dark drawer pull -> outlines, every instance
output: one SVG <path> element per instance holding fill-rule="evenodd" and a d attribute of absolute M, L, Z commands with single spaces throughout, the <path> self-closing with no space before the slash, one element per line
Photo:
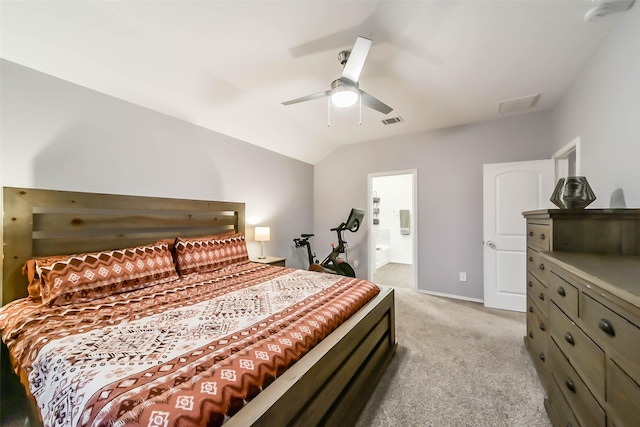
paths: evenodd
<path fill-rule="evenodd" d="M 532 281 L 529 281 L 528 284 L 529 287 L 532 287 Z"/>
<path fill-rule="evenodd" d="M 571 392 L 575 393 L 575 386 L 573 382 L 570 378 L 566 378 L 565 383 L 567 387 Z"/>
<path fill-rule="evenodd" d="M 539 328 L 543 331 L 545 331 L 545 325 L 542 323 L 540 323 Z"/>
<path fill-rule="evenodd" d="M 561 286 L 557 288 L 557 292 L 560 296 L 565 297 L 566 295 L 565 289 Z"/>
<path fill-rule="evenodd" d="M 545 300 L 545 297 L 543 293 L 540 293 L 539 295 L 539 299 L 543 301 Z"/>
<path fill-rule="evenodd" d="M 529 262 L 533 262 L 533 257 L 531 256 L 528 258 Z"/>
<path fill-rule="evenodd" d="M 540 352 L 542 353 L 539 353 L 539 357 L 541 361 L 542 359 L 543 363 L 545 361 L 545 357 L 544 353 Z"/>
<path fill-rule="evenodd" d="M 531 237 L 535 235 L 534 234 L 533 231 L 530 231 L 529 233 L 529 237 L 530 235 Z"/>
<path fill-rule="evenodd" d="M 533 313 L 533 309 L 531 305 L 529 308 L 529 312 Z"/>
<path fill-rule="evenodd" d="M 529 337 L 529 338 L 533 339 L 533 333 L 530 331 L 528 335 Z"/>
<path fill-rule="evenodd" d="M 603 331 L 609 335 L 613 337 L 615 336 L 615 332 L 613 327 L 610 322 L 606 319 L 601 319 L 598 324 L 598 327 Z"/>
<path fill-rule="evenodd" d="M 541 270 L 544 270 L 545 268 L 544 264 L 540 264 L 539 267 Z"/>
<path fill-rule="evenodd" d="M 572 336 L 568 331 L 564 336 L 565 341 L 571 345 L 574 346 L 575 344 L 575 342 Z"/>
<path fill-rule="evenodd" d="M 541 234 L 540 237 L 541 240 L 544 240 L 545 238 L 545 234 Z"/>

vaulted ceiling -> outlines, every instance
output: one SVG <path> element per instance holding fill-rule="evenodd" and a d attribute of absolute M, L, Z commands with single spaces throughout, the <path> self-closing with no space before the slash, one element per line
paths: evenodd
<path fill-rule="evenodd" d="M 1 1 L 1 57 L 80 85 L 313 164 L 343 145 L 552 108 L 619 19 L 618 13 L 585 24 L 583 15 L 596 4 L 591 0 L 519 1 L 475 1 L 67 1 Z M 364 107 L 360 126 L 358 105 L 343 110 L 332 107 L 329 127 L 327 98 L 283 107 L 281 102 L 324 90 L 343 72 L 336 54 L 352 47 L 358 35 L 374 40 L 360 78 L 360 88 L 394 108 L 388 116 Z M 499 114 L 498 102 L 541 93 L 534 108 Z M 384 126 L 382 119 L 400 116 L 403 122 Z"/>

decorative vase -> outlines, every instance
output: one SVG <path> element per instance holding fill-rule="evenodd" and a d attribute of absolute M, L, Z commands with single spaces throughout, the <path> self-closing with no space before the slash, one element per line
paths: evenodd
<path fill-rule="evenodd" d="M 594 201 L 596 197 L 585 176 L 571 176 L 566 178 L 560 178 L 550 199 L 553 203 L 561 209 L 583 209 Z"/>

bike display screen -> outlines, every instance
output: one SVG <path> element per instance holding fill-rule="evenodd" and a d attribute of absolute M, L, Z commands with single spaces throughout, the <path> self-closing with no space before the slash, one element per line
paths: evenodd
<path fill-rule="evenodd" d="M 365 210 L 363 209 L 352 208 L 349 216 L 347 220 L 345 225 L 345 229 L 354 232 L 358 230 L 362 222 L 363 218 L 365 214 Z"/>

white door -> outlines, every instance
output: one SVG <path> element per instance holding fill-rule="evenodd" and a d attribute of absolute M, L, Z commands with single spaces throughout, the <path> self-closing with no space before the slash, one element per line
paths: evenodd
<path fill-rule="evenodd" d="M 483 165 L 483 205 L 484 265 L 484 306 L 524 312 L 526 308 L 526 222 L 521 212 L 554 206 L 549 201 L 554 187 L 554 160 L 545 160 Z"/>

